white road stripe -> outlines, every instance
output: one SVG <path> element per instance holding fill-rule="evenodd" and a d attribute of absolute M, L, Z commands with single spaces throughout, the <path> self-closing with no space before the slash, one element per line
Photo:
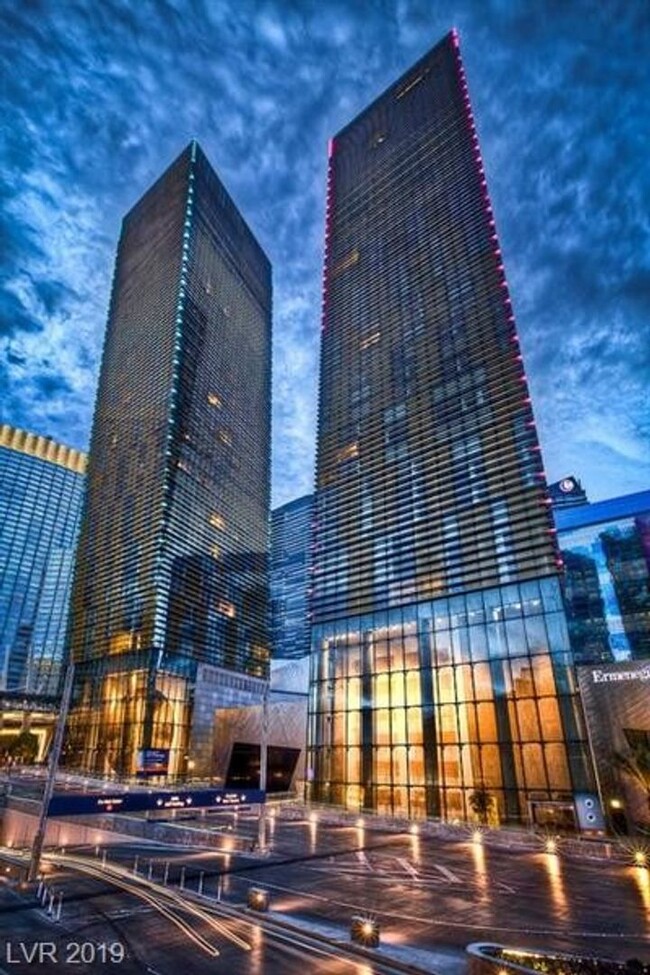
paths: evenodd
<path fill-rule="evenodd" d="M 462 883 L 461 878 L 450 869 L 438 863 L 431 864 L 450 881 L 456 883 Z"/>
<path fill-rule="evenodd" d="M 419 878 L 418 872 L 414 866 L 407 859 L 401 858 L 396 858 L 398 862 L 409 876 L 415 879 Z"/>

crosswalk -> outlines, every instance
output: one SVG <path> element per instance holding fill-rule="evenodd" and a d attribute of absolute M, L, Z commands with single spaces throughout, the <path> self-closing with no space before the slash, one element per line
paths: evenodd
<path fill-rule="evenodd" d="M 357 879 L 361 880 L 371 874 L 374 881 L 390 885 L 405 884 L 414 888 L 447 887 L 455 887 L 467 889 L 484 889 L 485 877 L 479 877 L 472 868 L 460 868 L 455 865 L 453 869 L 446 864 L 428 860 L 423 864 L 409 857 L 370 853 L 363 851 L 332 856 L 327 863 L 317 861 L 308 865 L 311 871 L 331 874 L 332 862 L 336 862 L 336 872 L 350 880 Z M 491 882 L 491 888 L 502 893 L 513 894 L 517 891 L 509 884 L 494 878 Z"/>

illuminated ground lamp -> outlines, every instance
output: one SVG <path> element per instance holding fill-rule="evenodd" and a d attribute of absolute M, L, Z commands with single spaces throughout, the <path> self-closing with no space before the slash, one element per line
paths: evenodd
<path fill-rule="evenodd" d="M 553 838 L 548 838 L 545 843 L 545 852 L 548 854 L 556 854 L 558 847 L 557 841 Z"/>
<path fill-rule="evenodd" d="M 635 866 L 642 868 L 647 868 L 649 861 L 648 854 L 643 850 L 637 850 L 634 854 L 634 862 Z"/>
<path fill-rule="evenodd" d="M 378 922 L 372 919 L 358 915 L 352 917 L 350 932 L 351 941 L 366 947 L 378 947 L 380 939 L 380 931 Z"/>
<path fill-rule="evenodd" d="M 419 833 L 419 828 L 418 824 L 414 823 L 413 822 L 410 827 L 409 831 L 411 835 L 417 836 Z"/>
<path fill-rule="evenodd" d="M 269 891 L 265 889 L 254 887 L 248 889 L 247 901 L 247 905 L 249 909 L 260 912 L 264 912 L 268 911 L 270 898 Z"/>
<path fill-rule="evenodd" d="M 472 834 L 472 841 L 477 844 L 481 844 L 483 840 L 483 832 L 479 829 L 475 829 Z"/>

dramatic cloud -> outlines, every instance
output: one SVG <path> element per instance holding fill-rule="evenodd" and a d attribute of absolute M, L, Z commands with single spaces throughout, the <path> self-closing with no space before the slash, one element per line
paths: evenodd
<path fill-rule="evenodd" d="M 650 250 L 646 204 L 650 178 L 644 139 L 649 91 L 650 9 L 642 3 L 475 0 L 439 5 L 411 0 L 364 2 L 165 0 L 4 3 L 0 5 L 0 52 L 3 75 L 3 187 L 0 191 L 0 230 L 4 259 L 0 295 L 0 376 L 4 420 L 83 448 L 88 443 L 116 244 L 122 216 L 192 137 L 198 138 L 274 265 L 274 501 L 279 504 L 312 489 L 315 434 L 326 141 L 455 24 L 459 31 L 549 476 L 577 473 L 593 499 L 647 488 L 650 481 Z"/>

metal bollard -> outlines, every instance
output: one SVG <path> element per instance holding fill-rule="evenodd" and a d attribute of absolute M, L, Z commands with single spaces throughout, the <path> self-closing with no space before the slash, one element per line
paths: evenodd
<path fill-rule="evenodd" d="M 198 894 L 201 895 L 203 894 L 204 877 L 204 873 L 205 872 L 201 871 L 199 876 L 198 887 Z"/>
<path fill-rule="evenodd" d="M 152 868 L 153 870 L 152 860 L 149 860 L 147 879 L 150 881 L 152 880 Z"/>
<path fill-rule="evenodd" d="M 169 866 L 170 866 L 169 861 L 167 861 L 164 868 L 163 883 L 166 886 L 168 882 Z"/>
<path fill-rule="evenodd" d="M 58 900 L 55 919 L 57 922 L 60 921 L 62 908 L 62 893 L 58 893 Z"/>
<path fill-rule="evenodd" d="M 184 865 L 181 869 L 180 880 L 179 886 L 181 890 L 184 890 L 185 882 L 185 867 Z"/>
<path fill-rule="evenodd" d="M 134 859 L 133 872 L 134 875 L 137 875 L 138 871 L 138 867 L 139 857 L 136 855 Z"/>
<path fill-rule="evenodd" d="M 220 875 L 218 879 L 217 890 L 217 901 L 221 902 L 222 896 L 222 878 Z"/>
<path fill-rule="evenodd" d="M 53 912 L 54 898 L 54 892 L 50 892 L 49 897 L 49 904 L 47 910 L 48 916 L 52 916 Z"/>
<path fill-rule="evenodd" d="M 40 877 L 38 886 L 37 891 L 37 899 L 41 899 L 44 886 L 44 882 L 42 877 Z"/>
<path fill-rule="evenodd" d="M 106 863 L 107 855 L 106 850 L 104 850 L 102 856 L 102 869 L 106 869 Z"/>

